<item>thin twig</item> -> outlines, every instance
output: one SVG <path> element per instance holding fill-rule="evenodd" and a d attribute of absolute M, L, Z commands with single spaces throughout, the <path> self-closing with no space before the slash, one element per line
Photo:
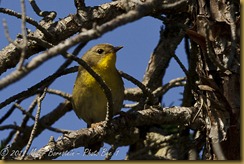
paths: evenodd
<path fill-rule="evenodd" d="M 155 99 L 154 98 L 153 94 L 152 94 L 151 90 L 138 80 L 126 73 L 122 71 L 119 71 L 120 75 L 126 79 L 130 81 L 139 87 L 146 96 L 147 94 L 147 97 L 151 100 Z"/>
<path fill-rule="evenodd" d="M 61 129 L 52 127 L 50 125 L 50 127 L 44 124 L 41 122 L 39 122 L 43 125 L 45 125 L 44 127 L 53 132 L 65 134 L 70 133 L 72 130 Z"/>
<path fill-rule="evenodd" d="M 1 146 L 5 146 L 5 147 L 9 144 L 13 137 L 16 131 L 15 129 L 11 131 L 8 135 L 9 136 L 5 136 L 8 138 L 3 139 L 1 145 Z"/>
<path fill-rule="evenodd" d="M 70 132 L 69 130 L 65 130 L 52 127 L 46 125 L 41 121 L 39 121 L 39 124 L 44 127 L 51 131 L 59 133 L 64 133 L 62 134 Z M 27 111 L 22 108 L 19 104 L 15 103 L 15 106 L 20 110 L 29 118 L 30 118 L 35 121 L 35 118 L 29 111 L 28 109 Z M 30 106 L 30 109 L 33 109 L 33 103 L 34 105 L 37 101 L 39 97 L 37 97 L 37 100 L 36 98 Z M 25 121 L 24 119 L 20 128 L 24 128 L 25 127 L 21 127 L 26 123 L 24 123 Z M 20 134 L 19 132 L 18 134 Z"/>
<path fill-rule="evenodd" d="M 3 25 L 5 37 L 7 38 L 8 42 L 14 44 L 17 48 L 18 46 L 18 44 L 13 41 L 10 36 L 7 23 L 5 19 L 3 19 Z"/>
<path fill-rule="evenodd" d="M 164 85 L 159 87 L 152 92 L 152 94 L 155 96 L 153 97 L 158 97 L 163 95 L 167 93 L 171 88 L 183 86 L 186 84 L 186 77 L 178 77 L 180 78 L 173 79 Z M 137 88 L 127 88 L 125 91 L 125 98 L 126 100 L 135 101 L 139 101 L 141 98 L 143 93 L 142 92 L 140 88 L 136 87 Z M 136 104 L 132 104 L 133 107 Z M 129 107 L 131 105 L 125 105 Z"/>
<path fill-rule="evenodd" d="M 30 3 L 33 9 L 38 16 L 43 17 L 46 19 L 46 18 L 50 20 L 52 20 L 56 17 L 57 13 L 53 11 L 41 11 L 41 10 L 36 3 L 35 0 L 29 0 Z"/>
<path fill-rule="evenodd" d="M 24 117 L 20 127 L 22 128 L 26 128 L 27 123 L 30 117 L 31 118 L 34 120 L 36 119 L 34 118 L 36 117 L 32 116 L 32 112 L 33 112 L 35 107 L 36 107 L 37 102 L 37 98 L 35 98 L 32 102 L 27 111 L 22 108 L 17 101 L 14 105 L 14 106 L 18 108 L 17 109 L 21 110 L 23 114 L 24 112 L 25 116 L 26 117 Z M 19 136 L 20 138 L 21 132 L 21 131 L 16 131 L 13 141 L 15 141 Z"/>
<path fill-rule="evenodd" d="M 41 94 L 37 100 L 37 106 L 38 106 L 36 115 L 35 120 L 35 122 L 32 130 L 30 136 L 29 140 L 27 144 L 26 148 L 21 157 L 21 160 L 23 160 L 27 153 L 33 141 L 37 128 L 39 120 L 41 109 L 41 103 L 44 98 L 46 94 L 46 90 L 44 90 L 42 96 Z"/>
<path fill-rule="evenodd" d="M 35 120 L 35 117 L 30 113 L 24 109 L 17 103 L 14 104 L 17 108 L 18 109 L 24 114 L 31 118 L 31 119 Z"/>
<path fill-rule="evenodd" d="M 20 128 L 22 127 L 16 126 L 18 125 L 8 124 L 10 125 L 6 125 L 0 126 L 0 130 L 14 129 L 20 131 L 24 130 Z"/>
<path fill-rule="evenodd" d="M 125 104 L 124 103 L 123 108 L 133 108 L 139 105 L 139 103 L 134 103 L 132 104 Z"/>
<path fill-rule="evenodd" d="M 35 1 L 36 0 L 29 0 L 30 3 L 33 9 L 38 16 L 44 17 L 43 14 L 43 13 L 38 6 Z"/>
<path fill-rule="evenodd" d="M 78 68 L 77 66 L 75 67 L 69 68 L 65 70 L 62 72 L 56 72 L 53 74 L 49 76 L 43 80 L 32 86 L 26 90 L 25 90 L 10 97 L 4 101 L 0 103 L 0 110 L 4 108 L 3 107 L 19 99 L 22 99 L 27 98 L 35 94 L 39 91 L 39 88 L 43 86 L 47 86 L 51 83 L 56 79 L 64 75 L 71 73 L 77 72 Z"/>
<path fill-rule="evenodd" d="M 26 52 L 28 45 L 27 47 L 28 42 L 27 38 L 26 25 L 26 13 L 25 0 L 21 0 L 21 8 L 22 12 L 21 16 L 22 14 L 21 18 L 22 22 L 21 20 L 21 28 L 23 41 L 21 45 L 20 44 L 21 52 L 21 56 L 19 62 L 18 67 L 17 69 L 21 70 L 24 63 L 25 58 L 26 54 Z"/>
<path fill-rule="evenodd" d="M 3 115 L 0 119 L 0 124 L 1 124 L 12 114 L 15 109 L 15 106 L 14 105 L 12 106 L 11 107 L 5 114 L 6 115 Z M 17 103 L 19 103 L 23 100 L 17 100 L 16 104 Z"/>
<path fill-rule="evenodd" d="M 50 48 L 54 46 L 55 45 L 53 45 L 50 43 L 42 39 L 36 37 L 28 36 L 28 39 L 35 41 L 40 45 L 45 48 Z M 71 64 L 73 60 L 69 59 L 65 61 L 59 68 L 56 72 L 58 72 L 62 71 Z M 84 43 L 79 43 L 77 47 L 74 50 L 72 54 L 75 56 L 77 56 L 82 48 L 87 44 L 86 42 Z"/>
<path fill-rule="evenodd" d="M 115 146 L 114 144 L 112 145 L 111 146 L 111 147 L 107 153 L 106 156 L 104 160 L 110 160 L 118 147 L 119 146 Z"/>
<path fill-rule="evenodd" d="M 163 86 L 160 87 L 154 90 L 153 93 L 155 96 L 156 97 L 163 95 L 169 90 L 172 88 L 177 87 L 184 86 L 186 83 L 186 77 L 181 77 L 179 78 L 173 79 Z"/>
<path fill-rule="evenodd" d="M 51 36 L 51 35 L 43 26 L 39 25 L 39 23 L 33 19 L 27 16 L 26 17 L 26 22 L 34 26 L 38 29 L 46 36 Z M 0 12 L 3 13 L 13 16 L 17 18 L 21 19 L 22 15 L 21 13 L 18 13 L 12 10 L 4 8 L 0 8 Z"/>
<path fill-rule="evenodd" d="M 176 54 L 171 55 L 173 56 L 173 57 L 176 61 L 187 77 L 189 74 L 183 63 L 182 63 Z"/>
<path fill-rule="evenodd" d="M 17 104 L 20 108 L 16 107 L 21 110 L 22 109 L 23 109 L 22 112 L 23 113 L 26 115 L 24 117 L 21 124 L 21 128 L 26 128 L 27 123 L 29 120 L 29 118 L 32 118 L 35 122 L 35 118 L 36 117 L 32 116 L 32 113 L 34 110 L 37 104 L 37 98 L 39 97 L 36 97 L 32 102 L 29 107 L 27 111 L 26 111 L 18 104 L 20 103 L 15 103 L 14 105 L 16 106 Z M 14 138 L 14 142 L 19 136 L 20 138 L 21 133 L 20 131 L 17 131 Z M 29 116 L 30 114 L 31 116 Z"/>
<path fill-rule="evenodd" d="M 70 101 L 71 101 L 72 95 L 69 94 L 61 91 L 59 90 L 51 89 L 47 89 L 47 93 L 49 93 L 53 94 L 58 95 Z"/>
<path fill-rule="evenodd" d="M 189 60 L 190 54 L 190 50 L 189 39 L 188 35 L 185 35 L 184 40 L 184 46 L 187 57 Z"/>
<path fill-rule="evenodd" d="M 35 41 L 37 44 L 43 47 L 48 49 L 49 48 L 53 47 L 54 45 L 42 39 L 35 37 L 31 36 L 27 36 L 28 39 L 31 40 Z"/>
<path fill-rule="evenodd" d="M 53 125 L 56 121 L 63 117 L 64 115 L 72 110 L 72 106 L 70 102 L 66 100 L 65 101 L 59 104 L 52 110 L 51 111 L 40 118 L 39 123 L 42 122 L 46 125 L 49 126 Z M 9 150 L 11 153 L 11 150 L 22 150 L 27 144 L 32 130 L 34 125 L 30 125 L 25 128 L 25 133 L 22 133 L 22 135 L 14 140 L 12 140 L 11 146 Z M 34 137 L 36 137 L 40 134 L 45 130 L 46 130 L 46 127 L 42 126 L 38 126 L 38 130 L 36 132 Z M 9 155 L 11 154 L 9 154 L 3 159 L 11 159 L 14 158 Z"/>
<path fill-rule="evenodd" d="M 118 72 L 121 74 L 122 78 L 123 77 L 130 81 L 139 87 L 142 91 L 143 92 L 142 95 L 139 100 L 139 103 L 135 106 L 134 107 L 131 111 L 133 111 L 139 109 L 140 109 L 140 110 L 145 108 L 146 107 L 145 104 L 152 106 L 158 104 L 159 102 L 158 103 L 158 98 L 157 98 L 152 94 L 151 90 L 138 80 L 131 76 L 121 71 Z"/>

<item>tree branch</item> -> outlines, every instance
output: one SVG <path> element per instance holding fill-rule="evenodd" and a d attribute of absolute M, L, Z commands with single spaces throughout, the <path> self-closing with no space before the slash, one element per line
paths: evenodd
<path fill-rule="evenodd" d="M 44 27 L 38 24 L 38 22 L 31 18 L 27 16 L 26 17 L 26 22 L 34 26 L 46 35 L 48 36 L 50 35 Z M 6 14 L 13 16 L 17 18 L 21 19 L 22 15 L 21 13 L 18 13 L 12 10 L 4 8 L 0 8 L 0 12 Z M 1 74 L 1 70 L 0 72 Z"/>
<path fill-rule="evenodd" d="M 194 123 L 190 123 L 197 110 L 196 108 L 178 107 L 173 107 L 171 108 L 165 108 L 160 110 L 153 108 L 143 110 L 131 113 L 124 116 L 117 117 L 113 119 L 107 128 L 102 124 L 92 128 L 82 129 L 72 132 L 61 137 L 57 140 L 55 142 L 49 143 L 45 146 L 37 151 L 34 156 L 29 155 L 25 158 L 26 160 L 39 159 L 54 159 L 61 155 L 62 152 L 72 150 L 72 149 L 94 143 L 99 141 L 103 141 L 108 139 L 116 141 L 116 135 L 123 135 L 128 136 L 128 128 L 136 127 L 140 126 L 153 125 L 158 124 L 156 125 L 168 124 L 173 125 L 171 124 L 182 126 L 189 126 L 194 129 L 196 128 L 200 128 L 204 126 L 204 121 L 199 116 Z M 51 155 L 50 156 L 50 152 L 58 152 Z"/>
<path fill-rule="evenodd" d="M 29 149 L 30 148 L 33 141 L 35 137 L 35 134 L 37 130 L 37 128 L 39 124 L 39 119 L 41 111 L 41 103 L 44 98 L 46 94 L 46 88 L 45 88 L 42 94 L 38 95 L 37 102 L 37 106 L 38 106 L 35 118 L 35 123 L 34 121 L 33 130 L 32 128 L 31 133 L 25 150 L 21 156 L 21 160 L 23 160 L 27 153 Z"/>
<path fill-rule="evenodd" d="M 79 69 L 77 67 L 73 67 L 68 69 L 65 68 L 68 67 L 70 65 L 73 60 L 68 59 L 68 60 L 63 63 L 56 71 L 56 72 L 44 79 L 40 82 L 39 82 L 26 90 L 21 92 L 17 94 L 12 96 L 4 101 L 0 103 L 0 109 L 1 109 L 5 106 L 16 100 L 21 98 L 23 99 L 25 98 L 33 95 L 42 87 L 44 88 L 49 86 L 55 79 L 61 76 L 65 75 L 69 73 L 75 72 Z M 75 56 L 77 56 L 82 48 L 87 44 L 85 43 L 80 43 L 75 49 L 72 54 Z M 39 41 L 37 42 L 41 42 L 43 41 L 39 39 L 35 39 Z M 46 44 L 45 41 L 43 44 L 47 45 Z M 1 118 L 0 121 L 2 120 Z"/>
<path fill-rule="evenodd" d="M 159 87 L 152 92 L 154 98 L 155 97 L 159 97 L 165 94 L 172 88 L 176 87 L 185 86 L 186 84 L 186 78 L 184 77 L 178 77 L 180 78 L 173 79 L 164 85 Z M 126 88 L 125 91 L 124 96 L 125 94 L 125 100 L 136 101 L 140 101 L 141 97 L 143 96 L 143 92 L 142 92 L 141 88 L 137 87 L 135 88 Z"/>
<path fill-rule="evenodd" d="M 138 19 L 144 15 L 153 15 L 156 13 L 167 13 L 174 12 L 172 13 L 181 12 L 188 12 L 188 1 L 184 0 L 178 1 L 176 8 L 172 7 L 177 4 L 161 4 L 161 1 L 155 0 L 145 1 L 141 3 L 134 2 L 130 2 L 129 7 L 126 2 L 122 0 L 118 1 L 112 2 L 104 4 L 98 7 L 98 6 L 82 8 L 82 10 L 78 10 L 76 14 L 72 14 L 56 22 L 41 22 L 40 25 L 35 23 L 35 26 L 39 28 L 38 25 L 45 29 L 40 31 L 43 33 L 38 30 L 32 33 L 27 36 L 35 36 L 41 39 L 47 40 L 51 43 L 55 45 L 61 41 L 66 39 L 75 34 L 82 29 L 92 29 L 94 21 L 98 26 L 106 23 L 115 18 L 115 17 L 142 7 L 143 6 L 147 8 L 140 9 L 140 17 L 134 18 L 131 20 L 126 21 L 122 21 L 120 25 L 133 21 Z M 1 74 L 10 68 L 15 67 L 19 60 L 20 55 L 18 49 L 12 44 L 10 44 L 0 52 L 1 56 L 0 61 L 0 74 Z M 43 48 L 34 42 L 28 42 L 28 49 L 26 53 L 26 57 L 30 57 L 30 56 L 39 52 L 43 50 Z M 0 8 L 0 12 L 5 12 L 6 9 Z M 21 42 L 21 40 L 17 39 L 13 42 Z M 18 14 L 18 17 L 21 17 L 21 14 Z M 51 37 L 47 34 L 52 34 L 52 37 Z M 102 32 L 103 31 L 99 31 L 101 36 Z M 27 16 L 27 23 L 29 20 Z"/>
<path fill-rule="evenodd" d="M 56 108 L 49 113 L 44 116 L 40 118 L 39 122 L 41 122 L 40 126 L 38 127 L 34 136 L 35 137 L 36 137 L 46 129 L 46 127 L 46 126 L 51 126 L 53 124 L 58 120 L 64 116 L 67 112 L 71 111 L 72 107 L 71 103 L 68 101 L 64 101 L 64 102 L 59 104 Z M 21 135 L 14 140 L 10 148 L 9 149 L 10 153 L 13 150 L 22 150 L 24 146 L 26 146 L 27 143 L 34 125 L 33 125 L 25 128 L 25 133 L 22 134 L 24 135 Z M 9 156 L 11 154 L 8 154 L 8 155 L 3 158 L 5 159 L 7 159 L 14 158 Z M 45 126 L 42 126 L 42 124 L 43 124 L 47 125 Z"/>
<path fill-rule="evenodd" d="M 24 77 L 32 71 L 38 67 L 44 62 L 56 56 L 60 53 L 65 51 L 69 48 L 81 42 L 83 43 L 88 41 L 99 37 L 106 32 L 110 31 L 121 25 L 131 22 L 140 18 L 148 14 L 153 4 L 154 6 L 156 2 L 152 0 L 138 7 L 134 10 L 132 10 L 125 14 L 123 14 L 100 26 L 98 26 L 90 30 L 88 30 L 79 34 L 72 38 L 67 39 L 63 42 L 62 42 L 55 46 L 49 49 L 45 52 L 32 59 L 21 71 L 19 70 L 14 71 L 10 74 L 0 80 L 0 90 L 13 83 Z"/>
<path fill-rule="evenodd" d="M 182 28 L 183 27 L 185 26 L 186 20 L 186 16 L 182 17 L 185 18 L 185 19 L 183 19 L 177 15 L 175 15 L 170 18 L 169 22 L 165 22 L 165 29 L 162 28 L 160 32 L 160 39 L 153 53 L 150 58 L 147 69 L 144 76 L 143 82 L 146 86 L 152 90 L 154 90 L 159 87 L 162 86 L 162 79 L 165 73 L 167 68 L 176 48 L 183 38 L 185 34 L 183 33 L 185 33 Z"/>

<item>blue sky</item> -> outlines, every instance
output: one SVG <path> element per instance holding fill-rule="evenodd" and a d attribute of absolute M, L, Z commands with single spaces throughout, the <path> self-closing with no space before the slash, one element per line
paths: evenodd
<path fill-rule="evenodd" d="M 124 45 L 124 48 L 119 51 L 117 57 L 117 68 L 131 75 L 137 79 L 142 80 L 151 54 L 159 39 L 159 32 L 162 25 L 162 21 L 150 17 L 146 17 L 135 22 L 125 25 L 105 34 L 100 38 L 89 42 L 80 53 L 80 57 L 91 47 L 99 43 L 110 43 L 116 46 Z M 59 56 L 50 60 L 31 73 L 25 78 L 1 91 L 0 96 L 0 101 L 4 100 L 12 95 L 24 90 L 46 77 L 55 71 L 65 60 L 63 57 Z M 56 20 L 63 18 L 69 14 L 74 14 L 76 11 L 72 1 L 67 1 L 53 0 L 45 1 L 37 0 L 36 2 L 42 10 L 55 11 L 58 13 Z M 52 126 L 54 127 L 64 129 L 75 130 L 86 127 L 85 123 L 77 118 L 72 110 Z M 71 94 L 76 74 L 71 74 L 60 78 L 53 83 L 50 88 L 64 91 Z M 172 105 L 176 106 L 182 103 L 178 100 L 182 98 L 180 92 L 182 92 L 184 88 L 181 87 L 170 90 L 164 97 L 163 103 L 167 106 Z M 41 116 L 42 116 L 49 112 L 60 103 L 64 99 L 57 96 L 48 94 L 44 100 L 42 106 Z M 83 148 L 79 148 L 71 151 L 65 156 L 56 159 L 81 160 L 104 159 L 104 155 L 96 156 L 83 156 Z M 20 20 L 0 13 L 0 20 L 6 19 L 8 24 L 11 37 L 14 39 L 18 33 L 21 33 L 20 24 Z M 46 144 L 52 135 L 56 139 L 60 134 L 55 133 L 45 130 L 39 137 L 35 139 L 30 150 L 34 151 L 40 148 Z M 166 83 L 172 79 L 185 76 L 184 74 L 178 65 L 174 60 L 171 60 L 170 65 L 164 78 L 164 83 Z M 1 7 L 5 7 L 20 12 L 20 0 L 2 0 Z M 11 117 L 6 120 L 3 124 L 13 124 L 13 122 L 20 124 L 22 120 L 22 113 L 16 109 Z M 187 67 L 185 51 L 182 42 L 177 49 L 176 53 L 183 63 Z M 112 159 L 118 160 L 124 158 L 129 147 L 120 147 Z M 0 47 L 1 49 L 8 45 L 8 42 L 4 35 L 2 23 L 0 26 Z M 37 20 L 42 19 L 34 14 L 34 12 L 26 0 L 27 15 Z M 92 0 L 85 3 L 92 6 L 101 4 L 108 1 L 99 0 L 99 1 Z M 27 109 L 33 98 L 33 97 L 26 100 L 21 106 Z M 4 138 L 8 135 L 9 131 L 0 131 L 0 140 Z M 136 87 L 130 82 L 124 79 L 125 87 Z M 10 105 L 1 110 L 0 117 L 9 109 Z M 1 79 L 16 68 L 14 68 L 1 75 Z M 108 144 L 104 145 L 104 150 L 110 148 Z M 36 29 L 34 27 L 27 25 L 32 30 Z M 33 125 L 33 121 L 29 121 L 29 125 Z M 77 65 L 75 61 L 71 66 Z M 68 51 L 72 52 L 73 48 Z M 125 103 L 130 103 L 126 101 Z"/>

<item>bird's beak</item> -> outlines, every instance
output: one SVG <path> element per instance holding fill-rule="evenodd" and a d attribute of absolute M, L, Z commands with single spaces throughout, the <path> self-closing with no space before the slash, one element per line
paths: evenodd
<path fill-rule="evenodd" d="M 123 46 L 116 46 L 118 47 L 114 47 L 115 52 L 116 52 L 123 48 Z"/>

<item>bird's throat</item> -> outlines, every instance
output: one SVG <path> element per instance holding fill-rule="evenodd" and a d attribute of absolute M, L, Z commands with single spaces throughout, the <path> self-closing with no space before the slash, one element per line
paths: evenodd
<path fill-rule="evenodd" d="M 102 70 L 106 70 L 109 69 L 107 70 L 115 69 L 116 57 L 116 55 L 112 53 L 108 54 L 102 58 L 101 59 L 97 66 L 98 67 L 100 67 L 98 68 Z"/>

